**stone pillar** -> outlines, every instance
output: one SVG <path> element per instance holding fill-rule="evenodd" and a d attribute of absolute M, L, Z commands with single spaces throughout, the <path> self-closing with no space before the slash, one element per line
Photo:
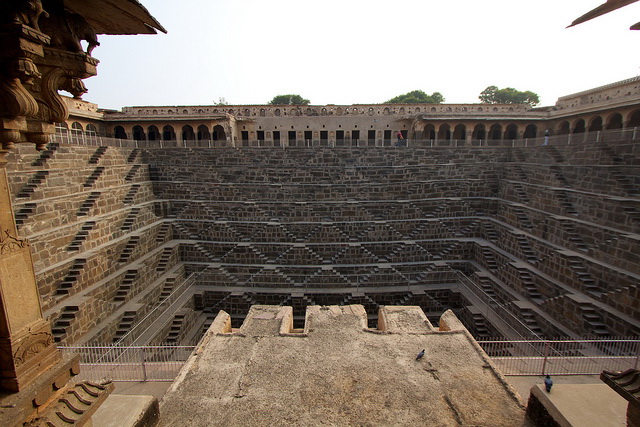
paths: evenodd
<path fill-rule="evenodd" d="M 0 342 L 0 389 L 14 392 L 22 389 L 39 375 L 60 360 L 60 355 L 54 343 L 50 323 L 43 318 L 36 283 L 29 243 L 17 237 L 16 229 L 3 160 L 0 169 Z"/>
<path fill-rule="evenodd" d="M 40 90 L 49 83 L 35 63 L 44 59 L 44 49 L 50 38 L 43 33 L 18 21 L 0 24 L 0 44 L 9 48 L 0 51 L 0 138 L 3 148 L 0 152 L 0 389 L 15 392 L 30 384 L 36 377 L 60 360 L 60 354 L 55 346 L 49 322 L 43 319 L 28 241 L 18 238 L 6 175 L 4 155 L 16 143 L 32 141 L 38 150 L 44 148 L 49 136 L 54 130 L 54 123 L 40 121 L 37 116 L 43 116 L 38 100 L 32 94 L 33 89 Z"/>
<path fill-rule="evenodd" d="M 11 391 L 19 391 L 27 385 L 39 375 L 60 360 L 60 355 L 54 343 L 50 323 L 43 318 L 33 267 L 29 243 L 17 237 L 16 229 L 3 160 L 0 170 L 0 229 L 2 234 L 0 238 L 0 389 Z"/>
<path fill-rule="evenodd" d="M 62 9 L 45 12 L 39 1 L 26 2 L 6 1 L 0 4 L 0 142 L 3 146 L 0 150 L 0 390 L 5 391 L 0 397 L 0 418 L 8 425 L 21 425 L 26 422 L 44 425 L 49 422 L 57 425 L 65 417 L 58 404 L 67 405 L 76 396 L 79 401 L 71 404 L 77 410 L 71 418 L 79 424 L 86 423 L 93 412 L 112 390 L 113 386 L 78 384 L 83 390 L 75 390 L 69 379 L 78 373 L 78 357 L 63 358 L 55 345 L 49 321 L 43 318 L 29 243 L 17 235 L 5 165 L 7 151 L 19 143 L 32 143 L 38 151 L 43 149 L 55 131 L 55 123 L 65 121 L 69 111 L 57 91 L 63 89 L 78 97 L 87 90 L 80 80 L 95 74 L 98 61 L 83 52 L 77 39 L 80 51 L 68 50 L 68 46 L 49 46 L 52 38 L 39 29 L 38 21 L 41 15 L 50 17 L 54 35 L 71 27 L 67 20 L 73 19 L 75 24 L 85 20 Z M 88 389 L 90 394 L 84 395 L 82 391 Z"/>

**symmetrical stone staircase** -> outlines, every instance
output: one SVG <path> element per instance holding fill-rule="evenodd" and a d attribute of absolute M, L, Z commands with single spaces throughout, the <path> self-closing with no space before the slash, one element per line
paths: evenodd
<path fill-rule="evenodd" d="M 113 300 L 115 302 L 123 302 L 127 300 L 136 280 L 138 276 L 138 271 L 134 269 L 130 269 L 125 273 L 123 277 L 120 285 Z"/>
<path fill-rule="evenodd" d="M 87 198 L 82 204 L 77 212 L 77 216 L 87 216 L 96 203 L 101 194 L 100 192 L 91 192 Z"/>
<path fill-rule="evenodd" d="M 71 326 L 76 317 L 79 310 L 79 306 L 65 306 L 62 310 L 59 316 L 52 326 L 52 332 L 55 342 L 61 342 L 65 337 L 67 333 L 67 329 Z"/>
<path fill-rule="evenodd" d="M 67 251 L 79 251 L 81 247 L 89 235 L 89 233 L 93 230 L 96 225 L 96 221 L 86 221 L 81 227 L 79 231 L 76 234 L 71 242 L 67 247 Z"/>
<path fill-rule="evenodd" d="M 45 181 L 49 174 L 49 170 L 43 170 L 35 172 L 28 182 L 20 191 L 16 196 L 18 198 L 29 198 L 36 188 L 40 185 Z"/>
<path fill-rule="evenodd" d="M 83 185 L 83 186 L 88 188 L 93 187 L 95 183 L 103 173 L 106 167 L 98 166 L 92 172 L 86 180 Z"/>
<path fill-rule="evenodd" d="M 550 322 L 563 323 L 560 295 L 579 294 L 602 305 L 613 298 L 617 308 L 634 289 L 630 281 L 607 285 L 618 293 L 598 294 L 602 277 L 616 281 L 615 269 L 629 270 L 627 276 L 640 273 L 637 267 L 619 255 L 632 245 L 632 235 L 640 230 L 640 205 L 624 177 L 634 184 L 633 147 L 625 146 L 626 154 L 598 168 L 598 180 L 580 176 L 598 147 L 470 147 L 396 150 L 381 148 L 298 148 L 290 150 L 238 149 L 122 149 L 118 147 L 61 147 L 46 162 L 46 172 L 28 163 L 11 174 L 17 222 L 25 232 L 33 232 L 33 252 L 44 289 L 52 289 L 58 308 L 79 289 L 90 306 L 105 309 L 105 316 L 163 300 L 188 275 L 195 272 L 203 303 L 198 307 L 209 316 L 221 309 L 230 310 L 236 328 L 252 303 L 272 302 L 293 304 L 298 323 L 306 303 L 364 303 L 372 321 L 380 304 L 418 304 L 433 315 L 447 308 L 462 310 L 471 303 L 455 289 L 455 270 L 470 276 L 479 271 L 495 278 L 476 281 L 485 294 L 507 305 L 513 300 L 534 302 L 536 311 L 520 313 L 524 323 L 545 331 L 551 330 L 538 315 L 538 309 L 549 309 Z M 583 275 L 577 265 L 565 279 L 554 270 L 566 251 L 581 251 L 599 264 Z M 615 309 L 600 320 L 613 335 L 634 321 L 622 317 L 614 322 Z M 614 198 L 597 186 L 600 178 L 619 187 Z M 593 332 L 595 319 L 582 327 L 570 325 L 575 334 Z M 69 253 L 56 253 L 54 247 L 59 241 L 69 242 Z M 495 334 L 494 325 L 478 323 L 483 333 Z M 90 325 L 83 310 L 77 312 L 78 324 Z M 88 260 L 79 275 L 73 261 Z M 69 196 L 54 185 L 68 181 Z M 55 208 L 62 205 L 70 207 L 57 218 Z M 519 271 L 513 266 L 524 261 L 526 268 Z M 101 306 L 104 295 L 114 298 Z"/>
<path fill-rule="evenodd" d="M 65 276 L 60 283 L 56 291 L 57 295 L 68 295 L 76 282 L 77 282 L 78 278 L 85 266 L 87 260 L 83 258 L 77 258 Z"/>

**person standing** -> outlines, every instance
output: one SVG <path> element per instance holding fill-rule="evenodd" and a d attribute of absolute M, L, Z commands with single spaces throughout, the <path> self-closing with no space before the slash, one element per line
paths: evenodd
<path fill-rule="evenodd" d="M 404 138 L 401 130 L 398 130 L 397 135 L 397 141 L 396 146 L 399 147 L 402 145 Z"/>

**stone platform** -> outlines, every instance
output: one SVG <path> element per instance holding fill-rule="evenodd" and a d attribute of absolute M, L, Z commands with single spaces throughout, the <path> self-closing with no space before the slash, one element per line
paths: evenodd
<path fill-rule="evenodd" d="M 379 329 L 368 329 L 366 312 L 361 305 L 343 306 L 311 306 L 306 309 L 305 329 L 293 329 L 292 307 L 253 306 L 242 327 L 232 330 L 229 314 L 220 313 L 162 401 L 160 425 L 214 426 L 245 425 L 483 425 L 502 426 L 529 425 L 525 418 L 523 402 L 492 365 L 489 359 L 451 311 L 445 312 L 440 320 L 439 331 L 433 327 L 419 307 L 382 307 L 379 316 Z M 427 352 L 420 361 L 415 357 L 423 347 Z"/>

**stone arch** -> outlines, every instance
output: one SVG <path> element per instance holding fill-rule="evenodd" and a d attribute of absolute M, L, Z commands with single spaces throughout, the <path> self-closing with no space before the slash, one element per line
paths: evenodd
<path fill-rule="evenodd" d="M 97 129 L 95 125 L 90 123 L 90 124 L 87 125 L 86 129 L 87 133 L 88 133 L 92 134 L 97 135 L 98 132 Z"/>
<path fill-rule="evenodd" d="M 197 129 L 197 134 L 196 136 L 198 141 L 208 140 L 212 139 L 208 128 L 206 125 L 199 125 Z"/>
<path fill-rule="evenodd" d="M 512 124 L 507 125 L 505 129 L 504 137 L 503 139 L 509 140 L 513 140 L 517 139 L 518 135 L 518 129 L 516 124 L 510 123 Z"/>
<path fill-rule="evenodd" d="M 603 121 L 601 116 L 594 116 L 590 121 L 589 128 L 588 126 L 589 131 L 599 131 L 603 130 Z"/>
<path fill-rule="evenodd" d="M 78 131 L 82 132 L 83 131 L 83 127 L 79 122 L 75 121 L 74 121 L 71 126 L 71 130 Z"/>
<path fill-rule="evenodd" d="M 390 113 L 390 109 L 387 107 L 386 106 L 383 110 L 383 114 L 385 115 L 389 115 Z"/>
<path fill-rule="evenodd" d="M 156 125 L 151 125 L 150 127 L 149 125 L 147 132 L 148 136 L 148 140 L 151 141 L 160 140 L 160 134 L 159 130 Z"/>
<path fill-rule="evenodd" d="M 472 133 L 472 139 L 478 140 L 482 140 L 486 139 L 486 129 L 484 124 L 477 124 L 474 128 L 473 132 Z"/>
<path fill-rule="evenodd" d="M 574 123 L 573 132 L 574 133 L 584 133 L 586 129 L 585 123 L 584 119 L 579 119 Z"/>
<path fill-rule="evenodd" d="M 399 114 L 405 114 L 405 109 L 404 107 L 400 107 L 399 112 Z"/>
<path fill-rule="evenodd" d="M 557 128 L 556 134 L 561 135 L 566 135 L 570 133 L 570 125 L 568 121 L 564 121 L 560 123 Z"/>
<path fill-rule="evenodd" d="M 133 139 L 138 141 L 145 140 L 146 140 L 146 138 L 144 130 L 141 125 L 135 125 L 132 129 L 132 131 Z"/>
<path fill-rule="evenodd" d="M 454 139 L 463 141 L 466 140 L 466 126 L 462 124 L 457 124 L 454 129 L 453 136 Z"/>
<path fill-rule="evenodd" d="M 185 140 L 191 141 L 195 140 L 195 134 L 192 126 L 190 125 L 184 125 L 182 128 L 181 133 L 181 137 L 183 141 L 187 141 Z"/>
<path fill-rule="evenodd" d="M 173 126 L 169 125 L 165 125 L 163 128 L 162 135 L 162 139 L 166 141 L 172 141 L 176 140 L 176 135 Z"/>
<path fill-rule="evenodd" d="M 537 135 L 537 126 L 534 124 L 530 124 L 526 126 L 523 136 L 525 138 L 535 138 Z"/>
<path fill-rule="evenodd" d="M 266 110 L 263 108 L 261 108 L 259 113 L 260 117 L 265 117 L 266 115 Z"/>
<path fill-rule="evenodd" d="M 251 113 L 250 109 L 246 108 L 244 110 L 244 115 L 246 116 L 250 116 L 251 114 Z"/>
<path fill-rule="evenodd" d="M 489 132 L 488 139 L 495 140 L 500 140 L 502 136 L 502 127 L 501 125 L 496 123 L 496 124 L 491 125 Z"/>
<path fill-rule="evenodd" d="M 640 126 L 640 110 L 634 110 L 629 116 L 627 127 L 630 128 Z"/>
<path fill-rule="evenodd" d="M 187 114 L 190 112 L 186 109 L 184 109 L 183 108 L 182 113 L 186 115 Z"/>
<path fill-rule="evenodd" d="M 445 123 L 441 125 L 438 131 L 438 139 L 441 140 L 447 140 L 451 139 L 451 130 L 450 125 Z"/>
<path fill-rule="evenodd" d="M 322 108 L 321 111 L 321 115 L 323 116 L 327 115 L 327 110 L 326 108 Z"/>
<path fill-rule="evenodd" d="M 281 111 L 280 109 L 276 109 L 274 112 L 274 114 L 276 117 L 280 117 L 281 115 Z"/>
<path fill-rule="evenodd" d="M 343 111 L 341 107 L 338 107 L 336 110 L 336 114 L 338 115 L 342 115 L 343 113 Z"/>
<path fill-rule="evenodd" d="M 226 141 L 226 133 L 222 125 L 215 125 L 213 129 L 212 139 L 216 141 Z"/>
<path fill-rule="evenodd" d="M 435 126 L 432 124 L 426 124 L 424 128 L 423 134 L 425 139 L 431 140 L 435 140 L 436 138 Z"/>
<path fill-rule="evenodd" d="M 121 126 L 116 126 L 114 129 L 114 137 L 118 139 L 127 139 L 127 135 L 123 127 Z"/>
<path fill-rule="evenodd" d="M 622 129 L 623 125 L 622 116 L 621 114 L 616 112 L 616 113 L 611 114 L 608 118 L 606 122 L 606 129 Z"/>

